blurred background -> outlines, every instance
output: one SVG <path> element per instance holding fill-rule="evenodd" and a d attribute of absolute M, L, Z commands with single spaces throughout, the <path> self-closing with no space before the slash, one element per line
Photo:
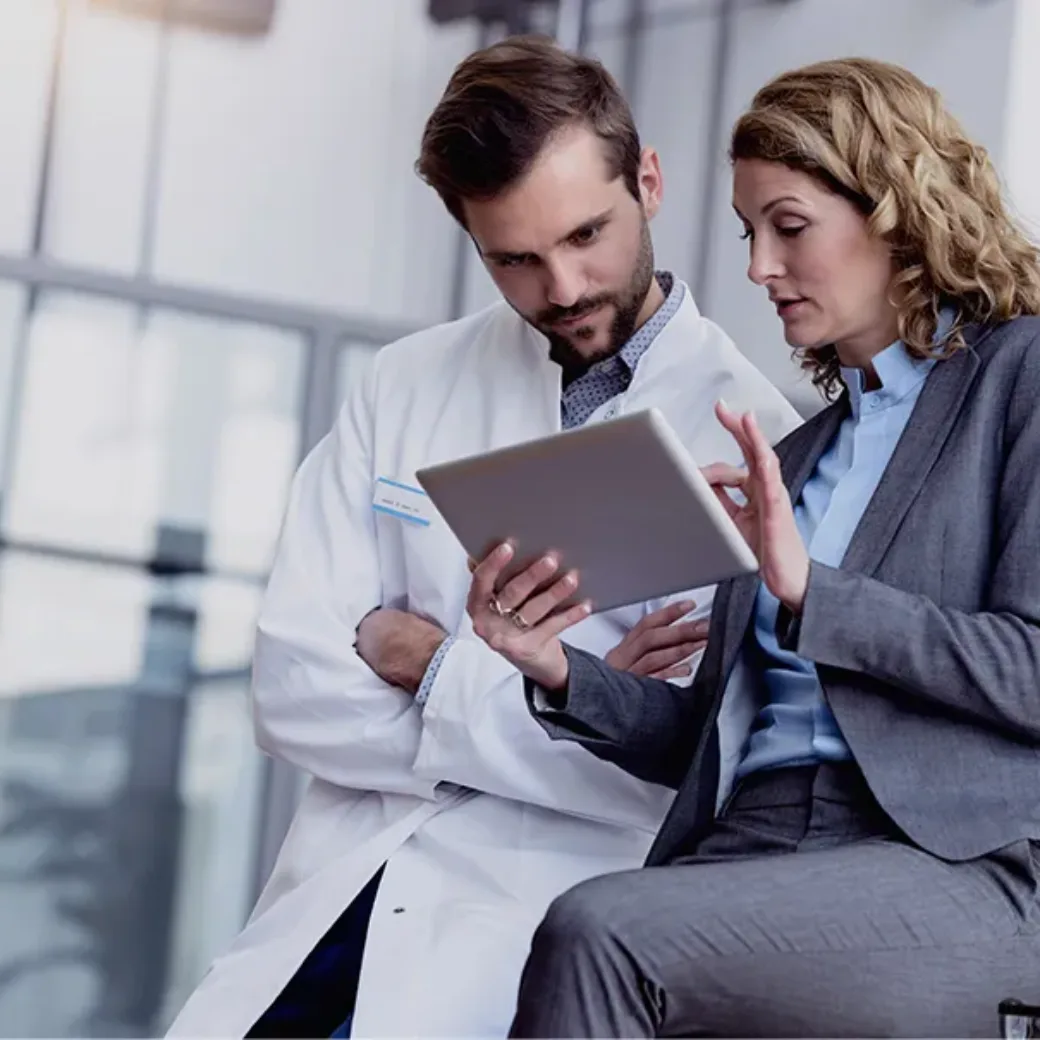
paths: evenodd
<path fill-rule="evenodd" d="M 0 1035 L 9 1037 L 144 1036 L 160 1033 L 211 961 L 238 930 L 270 867 L 299 791 L 300 779 L 253 750 L 246 700 L 252 629 L 293 469 L 331 424 L 344 388 L 380 346 L 408 331 L 479 308 L 495 295 L 471 248 L 412 170 L 422 126 L 457 60 L 509 31 L 542 30 L 603 59 L 630 94 L 645 141 L 661 150 L 667 201 L 654 227 L 659 263 L 689 281 L 700 304 L 808 415 L 819 404 L 793 368 L 766 299 L 745 281 L 746 249 L 729 206 L 726 131 L 756 88 L 777 71 L 815 59 L 860 54 L 902 62 L 939 88 L 970 131 L 994 153 L 1022 215 L 1040 215 L 1036 121 L 1040 84 L 1040 0 L 42 0 L 0 0 L 0 799 Z"/>

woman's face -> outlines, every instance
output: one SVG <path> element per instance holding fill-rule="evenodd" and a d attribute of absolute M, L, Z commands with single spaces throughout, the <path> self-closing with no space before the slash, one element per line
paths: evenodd
<path fill-rule="evenodd" d="M 734 163 L 733 204 L 750 243 L 749 279 L 766 289 L 782 321 L 787 342 L 793 347 L 808 348 L 834 344 L 844 365 L 865 365 L 870 358 L 898 338 L 897 313 L 888 298 L 894 269 L 888 245 L 869 234 L 866 219 L 852 203 L 807 174 L 776 162 L 743 158 Z"/>

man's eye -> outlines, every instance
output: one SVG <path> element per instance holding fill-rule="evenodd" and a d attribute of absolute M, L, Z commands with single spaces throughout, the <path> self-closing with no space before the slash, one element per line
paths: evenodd
<path fill-rule="evenodd" d="M 582 245 L 589 244 L 597 239 L 602 228 L 598 226 L 593 226 L 580 229 L 572 236 L 572 240 L 575 244 Z"/>

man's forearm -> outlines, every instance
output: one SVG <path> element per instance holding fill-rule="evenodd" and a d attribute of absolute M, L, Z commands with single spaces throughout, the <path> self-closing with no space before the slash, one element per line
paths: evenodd
<path fill-rule="evenodd" d="M 366 615 L 358 625 L 356 646 L 358 653 L 368 666 L 385 681 L 413 695 L 417 694 L 435 656 L 447 637 L 447 633 L 436 624 L 410 612 L 381 608 Z"/>

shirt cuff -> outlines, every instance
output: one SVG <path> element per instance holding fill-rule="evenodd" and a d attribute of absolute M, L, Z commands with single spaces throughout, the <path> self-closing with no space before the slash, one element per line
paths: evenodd
<path fill-rule="evenodd" d="M 536 714 L 555 712 L 560 712 L 565 709 L 567 700 L 566 689 L 552 692 L 548 691 L 528 678 L 524 676 L 525 694 L 529 704 Z"/>
<path fill-rule="evenodd" d="M 430 661 L 414 699 L 417 706 L 422 712 L 431 693 L 442 663 L 448 652 L 455 641 L 454 637 L 448 636 L 442 642 Z"/>

